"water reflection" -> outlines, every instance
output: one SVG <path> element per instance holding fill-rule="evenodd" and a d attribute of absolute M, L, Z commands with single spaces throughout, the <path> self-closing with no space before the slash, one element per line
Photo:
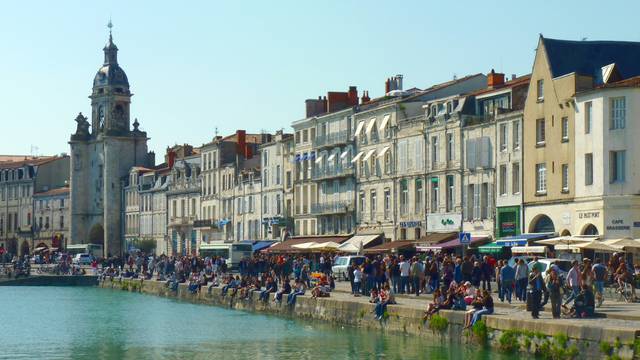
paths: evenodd
<path fill-rule="evenodd" d="M 183 303 L 172 300 L 139 294 L 94 288 L 16 287 L 1 287 L 0 295 L 0 331 L 3 347 L 0 358 L 20 359 L 25 358 L 72 359 L 178 359 L 182 358 L 205 359 L 432 359 L 488 359 L 505 358 L 497 354 L 484 351 L 474 346 L 463 345 L 445 340 L 390 335 L 377 331 L 362 332 L 350 327 L 336 327 L 314 322 L 302 322 L 201 305 Z"/>

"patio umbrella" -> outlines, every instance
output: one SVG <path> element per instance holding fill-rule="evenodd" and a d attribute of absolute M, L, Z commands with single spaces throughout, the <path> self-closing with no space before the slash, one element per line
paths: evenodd
<path fill-rule="evenodd" d="M 552 246 L 562 245 L 569 246 L 588 242 L 596 239 L 592 237 L 587 238 L 570 236 L 564 236 L 560 237 L 534 241 L 538 244 L 549 245 L 554 245 Z"/>
<path fill-rule="evenodd" d="M 293 248 L 302 249 L 311 249 L 314 245 L 318 245 L 318 243 L 316 242 L 308 242 L 304 243 L 292 245 Z"/>
<path fill-rule="evenodd" d="M 335 250 L 339 248 L 340 246 L 341 245 L 335 242 L 325 242 L 323 243 L 317 243 L 314 245 L 310 246 L 311 249 L 316 249 L 331 250 Z"/>
<path fill-rule="evenodd" d="M 640 241 L 628 237 L 624 237 L 626 238 L 605 240 L 604 243 L 619 249 L 636 249 L 640 248 Z"/>
<path fill-rule="evenodd" d="M 615 247 L 608 245 L 605 243 L 601 241 L 594 240 L 590 242 L 574 245 L 575 247 L 580 249 L 583 250 L 592 250 L 600 252 L 615 252 L 619 251 L 619 249 Z"/>
<path fill-rule="evenodd" d="M 359 249 L 360 248 L 352 243 L 344 243 L 337 248 L 338 251 L 349 253 L 358 253 Z"/>

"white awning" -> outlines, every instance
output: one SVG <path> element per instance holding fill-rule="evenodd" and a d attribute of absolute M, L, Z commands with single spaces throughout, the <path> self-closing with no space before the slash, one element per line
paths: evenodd
<path fill-rule="evenodd" d="M 375 149 L 373 149 L 369 151 L 363 159 L 363 161 L 367 161 L 375 152 Z"/>
<path fill-rule="evenodd" d="M 366 134 L 370 134 L 375 125 L 376 119 L 375 117 L 371 119 L 368 125 L 366 130 Z"/>
<path fill-rule="evenodd" d="M 331 161 L 335 158 L 336 154 L 337 153 L 335 153 L 331 154 L 328 158 L 327 161 Z"/>
<path fill-rule="evenodd" d="M 391 115 L 389 114 L 384 115 L 384 116 L 379 128 L 380 130 L 380 132 L 384 132 L 385 129 L 387 125 Z"/>
<path fill-rule="evenodd" d="M 340 156 L 341 159 L 347 158 L 346 157 L 350 151 L 349 149 L 345 150 Z"/>
<path fill-rule="evenodd" d="M 316 164 L 319 164 L 322 160 L 323 156 L 321 155 L 317 157 L 315 161 Z"/>
<path fill-rule="evenodd" d="M 373 234 L 371 235 L 356 235 L 352 237 L 348 240 L 341 244 L 337 251 L 339 251 L 355 253 L 359 252 L 363 248 L 383 235 L 381 234 Z"/>
<path fill-rule="evenodd" d="M 362 151 L 360 152 L 354 156 L 354 157 L 351 161 L 352 163 L 356 163 L 362 155 L 363 153 Z"/>
<path fill-rule="evenodd" d="M 379 150 L 377 157 L 380 158 L 384 156 L 386 152 L 390 149 L 390 146 L 388 146 L 384 147 L 380 152 Z"/>
<path fill-rule="evenodd" d="M 511 247 L 511 252 L 514 254 L 526 254 L 531 253 L 544 254 L 545 252 L 545 246 L 513 246 L 515 247 Z"/>
<path fill-rule="evenodd" d="M 354 138 L 355 137 L 359 136 L 360 132 L 361 132 L 364 126 L 364 121 L 360 121 L 362 122 L 359 122 L 356 128 L 356 130 L 354 134 Z"/>

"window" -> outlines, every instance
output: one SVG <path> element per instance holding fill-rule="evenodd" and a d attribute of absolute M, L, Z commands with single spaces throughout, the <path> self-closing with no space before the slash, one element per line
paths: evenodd
<path fill-rule="evenodd" d="M 375 218 L 375 214 L 377 210 L 377 197 L 376 192 L 375 190 L 371 190 L 370 193 L 370 219 L 373 221 Z"/>
<path fill-rule="evenodd" d="M 592 185 L 593 183 L 593 155 L 592 153 L 588 153 L 586 154 L 585 155 L 585 185 Z"/>
<path fill-rule="evenodd" d="M 276 168 L 276 185 L 280 185 L 281 183 L 281 169 L 280 165 L 277 165 Z"/>
<path fill-rule="evenodd" d="M 507 140 L 508 142 L 507 135 L 507 124 L 501 124 L 500 127 L 500 151 L 506 151 L 507 149 Z"/>
<path fill-rule="evenodd" d="M 286 174 L 286 186 L 287 188 L 291 188 L 292 184 L 291 171 L 287 171 Z"/>
<path fill-rule="evenodd" d="M 264 195 L 262 200 L 263 214 L 267 214 L 269 212 L 268 199 L 266 195 Z"/>
<path fill-rule="evenodd" d="M 539 79 L 538 81 L 537 79 L 537 98 L 539 101 L 544 99 L 544 83 L 543 79 Z"/>
<path fill-rule="evenodd" d="M 431 139 L 431 156 L 432 168 L 435 169 L 439 160 L 438 151 L 438 137 L 434 135 Z"/>
<path fill-rule="evenodd" d="M 516 194 L 520 193 L 520 173 L 519 175 L 520 169 L 520 164 L 518 163 L 513 163 L 512 166 L 512 194 Z"/>
<path fill-rule="evenodd" d="M 391 155 L 390 150 L 387 150 L 384 156 L 384 168 L 385 174 L 390 174 L 391 170 Z"/>
<path fill-rule="evenodd" d="M 268 186 L 268 169 L 264 169 L 263 172 L 262 176 L 263 186 L 266 187 Z"/>
<path fill-rule="evenodd" d="M 433 213 L 438 212 L 439 189 L 439 183 L 438 178 L 432 178 L 431 185 L 431 212 Z"/>
<path fill-rule="evenodd" d="M 547 189 L 546 178 L 546 164 L 544 163 L 538 163 L 540 164 L 536 164 L 536 192 L 539 193 L 546 193 Z"/>
<path fill-rule="evenodd" d="M 473 219 L 480 219 L 481 215 L 481 196 L 480 191 L 481 189 L 479 184 L 476 184 L 472 186 L 473 192 Z"/>
<path fill-rule="evenodd" d="M 592 102 L 586 102 L 585 104 L 584 117 L 584 128 L 585 134 L 590 134 L 593 123 L 592 118 Z"/>
<path fill-rule="evenodd" d="M 64 216 L 61 215 L 60 217 L 60 221 L 59 226 L 60 224 L 60 229 L 63 229 L 64 227 Z"/>
<path fill-rule="evenodd" d="M 453 161 L 455 158 L 455 144 L 453 134 L 450 133 L 446 135 L 447 143 L 447 152 L 446 157 L 447 155 L 447 161 Z"/>
<path fill-rule="evenodd" d="M 610 183 L 621 182 L 625 182 L 625 161 L 626 153 L 623 149 L 622 151 L 610 151 Z"/>
<path fill-rule="evenodd" d="M 262 154 L 263 166 L 264 167 L 266 167 L 268 163 L 268 150 L 263 150 Z"/>
<path fill-rule="evenodd" d="M 500 176 L 499 181 L 499 185 L 500 195 L 506 195 L 507 193 L 507 166 L 505 165 L 500 165 L 499 176 Z"/>
<path fill-rule="evenodd" d="M 569 190 L 569 165 L 567 164 L 563 164 L 561 169 L 562 171 L 562 192 L 568 192 Z"/>
<path fill-rule="evenodd" d="M 454 207 L 454 196 L 455 192 L 454 181 L 454 176 L 452 175 L 447 175 L 446 180 L 447 187 L 446 208 L 447 212 L 449 212 L 453 211 Z"/>
<path fill-rule="evenodd" d="M 400 202 L 400 213 L 405 215 L 408 211 L 408 181 L 406 180 L 401 180 L 400 183 L 400 189 L 401 193 Z"/>
<path fill-rule="evenodd" d="M 385 188 L 384 191 L 384 218 L 387 219 L 389 218 L 390 210 L 391 206 L 391 202 L 390 195 L 391 193 L 389 188 Z"/>
<path fill-rule="evenodd" d="M 626 120 L 625 121 L 626 111 L 625 97 L 619 97 L 617 98 L 613 98 L 610 100 L 611 114 L 611 118 L 610 129 L 624 129 Z"/>
<path fill-rule="evenodd" d="M 301 136 L 300 135 L 300 131 L 296 131 L 295 134 L 295 143 L 298 144 L 300 143 Z"/>
<path fill-rule="evenodd" d="M 536 143 L 539 145 L 543 145 L 545 142 L 545 119 L 537 119 L 536 122 Z"/>
<path fill-rule="evenodd" d="M 562 141 L 565 142 L 569 140 L 569 122 L 568 117 L 562 117 L 561 121 Z"/>
<path fill-rule="evenodd" d="M 196 199 L 192 199 L 191 202 L 191 214 L 195 216 L 196 214 Z"/>
<path fill-rule="evenodd" d="M 360 212 L 363 213 L 364 213 L 365 210 L 366 200 L 364 191 L 360 191 L 359 197 L 360 199 Z"/>
<path fill-rule="evenodd" d="M 416 179 L 415 182 L 415 213 L 420 214 L 423 210 L 423 200 L 424 196 L 423 189 L 423 183 L 422 179 Z"/>
<path fill-rule="evenodd" d="M 308 142 L 308 131 L 306 128 L 304 131 L 303 129 L 302 135 L 303 133 L 302 138 L 302 142 L 304 143 Z"/>

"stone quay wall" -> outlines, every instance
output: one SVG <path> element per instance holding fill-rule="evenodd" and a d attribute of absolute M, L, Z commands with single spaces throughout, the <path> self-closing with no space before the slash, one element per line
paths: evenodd
<path fill-rule="evenodd" d="M 143 281 L 136 279 L 112 280 L 106 279 L 98 285 L 103 288 L 136 292 L 177 299 L 194 303 L 205 304 L 290 318 L 317 320 L 336 324 L 405 335 L 427 337 L 439 337 L 459 343 L 471 343 L 491 347 L 500 352 L 524 352 L 537 355 L 543 358 L 563 359 L 580 358 L 612 358 L 629 359 L 640 358 L 640 331 L 629 327 L 594 327 L 580 324 L 570 323 L 563 325 L 528 319 L 517 319 L 504 316 L 486 316 L 473 329 L 463 330 L 464 312 L 443 310 L 429 322 L 422 322 L 423 310 L 407 306 L 395 305 L 388 306 L 387 315 L 383 320 L 376 320 L 373 314 L 374 305 L 354 299 L 320 298 L 315 299 L 308 296 L 298 296 L 295 306 L 286 306 L 286 297 L 280 305 L 273 302 L 273 293 L 267 303 L 259 301 L 259 293 L 254 293 L 252 299 L 244 300 L 221 295 L 221 288 L 213 288 L 210 294 L 204 286 L 199 293 L 191 293 L 185 284 L 180 284 L 176 291 L 169 289 L 164 282 L 152 281 Z"/>

